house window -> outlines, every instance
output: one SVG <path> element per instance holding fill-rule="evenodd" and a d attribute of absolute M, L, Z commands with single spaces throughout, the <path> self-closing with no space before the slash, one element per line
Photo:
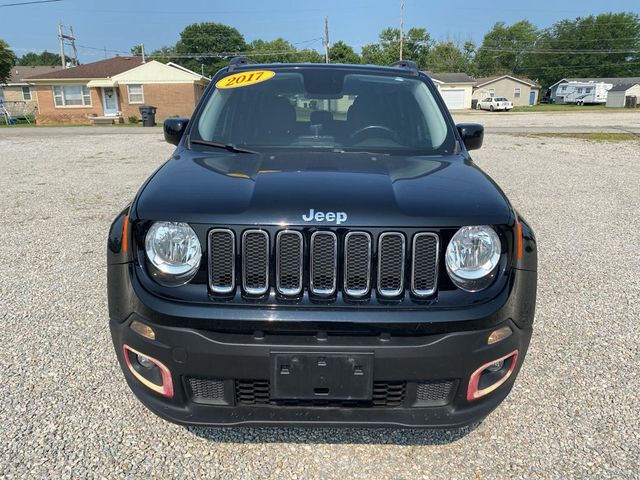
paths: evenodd
<path fill-rule="evenodd" d="M 89 88 L 85 85 L 66 85 L 62 86 L 53 86 L 54 102 L 55 106 L 60 107 L 91 106 L 91 98 Z"/>
<path fill-rule="evenodd" d="M 490 97 L 494 97 L 495 95 L 495 89 L 489 89 L 489 93 Z"/>
<path fill-rule="evenodd" d="M 521 88 L 514 88 L 514 98 L 520 98 L 521 96 Z"/>
<path fill-rule="evenodd" d="M 29 86 L 23 86 L 22 89 L 22 93 L 23 99 L 24 101 L 28 101 L 32 100 L 31 90 Z"/>
<path fill-rule="evenodd" d="M 144 103 L 143 85 L 138 84 L 127 84 L 128 96 L 129 104 L 140 104 Z"/>

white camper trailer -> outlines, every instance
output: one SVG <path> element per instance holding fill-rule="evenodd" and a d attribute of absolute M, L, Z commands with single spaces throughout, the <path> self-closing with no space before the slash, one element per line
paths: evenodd
<path fill-rule="evenodd" d="M 578 82 L 573 81 L 562 83 L 557 87 L 556 94 L 556 102 L 560 103 L 581 105 L 588 104 L 597 104 L 606 103 L 608 92 L 613 86 L 613 84 L 601 82 Z"/>

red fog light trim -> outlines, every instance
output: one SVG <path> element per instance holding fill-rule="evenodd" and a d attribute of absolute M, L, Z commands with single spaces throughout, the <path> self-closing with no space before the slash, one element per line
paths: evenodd
<path fill-rule="evenodd" d="M 504 356 L 491 361 L 483 365 L 472 374 L 470 378 L 467 393 L 467 400 L 472 401 L 492 392 L 505 383 L 512 373 L 515 367 L 518 355 L 518 351 L 516 350 Z M 510 359 L 511 363 L 508 372 L 499 380 L 493 384 L 479 391 L 478 387 L 481 375 L 485 369 L 494 363 L 503 360 L 505 360 Z"/>
<path fill-rule="evenodd" d="M 125 362 L 131 373 L 143 384 L 152 390 L 160 394 L 169 398 L 173 397 L 174 393 L 171 374 L 168 368 L 161 362 L 151 357 L 132 348 L 125 344 L 123 346 Z M 162 381 L 162 385 L 158 385 L 143 377 L 132 365 L 129 353 L 143 356 L 147 358 L 159 368 L 161 372 Z"/>

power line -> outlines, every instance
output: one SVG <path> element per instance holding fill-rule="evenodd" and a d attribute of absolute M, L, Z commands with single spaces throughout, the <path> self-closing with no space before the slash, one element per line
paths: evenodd
<path fill-rule="evenodd" d="M 63 0 L 32 0 L 34 1 L 18 2 L 0 5 L 0 8 L 5 7 L 17 6 L 35 4 L 36 4 L 59 2 Z"/>

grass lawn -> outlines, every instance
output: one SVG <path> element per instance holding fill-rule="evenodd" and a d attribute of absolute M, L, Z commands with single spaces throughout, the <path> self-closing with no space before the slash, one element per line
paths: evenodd
<path fill-rule="evenodd" d="M 533 106 L 517 106 L 512 109 L 512 112 L 581 112 L 586 111 L 593 112 L 598 111 L 602 112 L 623 111 L 628 111 L 633 112 L 633 109 L 617 108 L 608 108 L 603 104 L 599 104 L 579 106 L 571 104 L 538 104 Z"/>
<path fill-rule="evenodd" d="M 626 132 L 615 133 L 597 132 L 592 132 L 590 133 L 546 133 L 526 134 L 527 137 L 544 138 L 570 138 L 586 140 L 598 142 L 613 142 L 636 141 L 640 141 L 640 135 Z"/>

